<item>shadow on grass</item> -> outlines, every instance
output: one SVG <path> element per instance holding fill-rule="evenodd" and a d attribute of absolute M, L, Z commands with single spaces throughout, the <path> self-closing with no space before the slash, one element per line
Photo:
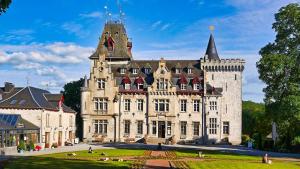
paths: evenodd
<path fill-rule="evenodd" d="M 35 156 L 37 157 L 21 157 L 10 159 L 4 168 L 7 169 L 44 169 L 42 168 L 49 169 L 85 169 L 83 168 L 90 169 L 97 169 L 101 168 L 110 169 L 125 169 L 130 168 L 131 162 L 117 162 L 113 161 L 105 162 L 93 160 L 72 160 L 56 158 L 48 157 L 41 157 Z"/>

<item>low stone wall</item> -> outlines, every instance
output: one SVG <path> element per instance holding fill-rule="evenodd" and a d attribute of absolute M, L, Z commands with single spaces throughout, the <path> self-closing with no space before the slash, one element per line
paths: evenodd
<path fill-rule="evenodd" d="M 10 147 L 0 148 L 0 155 L 11 155 L 16 153 L 17 151 L 17 146 L 12 146 L 14 147 Z"/>

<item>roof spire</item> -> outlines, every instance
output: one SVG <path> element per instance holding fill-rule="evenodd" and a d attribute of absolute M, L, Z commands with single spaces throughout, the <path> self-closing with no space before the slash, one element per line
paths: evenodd
<path fill-rule="evenodd" d="M 219 60 L 219 58 L 215 43 L 213 35 L 214 26 L 210 26 L 209 28 L 211 32 L 208 44 L 207 49 L 205 54 L 207 55 L 208 59 L 213 60 L 211 59 Z"/>

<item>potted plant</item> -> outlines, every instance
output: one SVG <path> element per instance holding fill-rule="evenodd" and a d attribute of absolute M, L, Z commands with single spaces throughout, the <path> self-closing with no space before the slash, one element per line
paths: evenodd
<path fill-rule="evenodd" d="M 26 146 L 23 140 L 22 139 L 19 143 L 19 146 L 18 144 L 17 149 L 19 153 L 23 153 L 26 148 Z"/>
<path fill-rule="evenodd" d="M 32 152 L 35 148 L 34 144 L 31 140 L 28 146 L 29 151 Z"/>
<path fill-rule="evenodd" d="M 43 148 L 41 146 L 37 145 L 35 147 L 35 151 L 39 151 Z"/>

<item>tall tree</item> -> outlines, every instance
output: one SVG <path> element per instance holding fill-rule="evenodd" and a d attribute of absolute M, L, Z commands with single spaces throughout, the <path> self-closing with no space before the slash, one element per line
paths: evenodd
<path fill-rule="evenodd" d="M 300 42 L 300 4 L 293 3 L 281 8 L 278 13 L 275 14 L 275 23 L 273 23 L 273 28 L 276 33 L 276 38 L 274 42 L 268 44 L 260 50 L 261 59 L 257 62 L 257 66 L 259 73 L 259 78 L 265 82 L 267 86 L 264 90 L 265 94 L 266 113 L 268 117 L 277 123 L 281 140 L 283 145 L 290 146 L 291 141 L 296 135 L 300 135 L 300 69 L 299 64 L 300 52 L 298 49 Z"/>
<path fill-rule="evenodd" d="M 4 14 L 11 3 L 12 1 L 12 0 L 0 0 L 0 16 L 3 12 Z"/>
<path fill-rule="evenodd" d="M 64 85 L 64 91 L 60 92 L 63 93 L 65 99 L 64 100 L 64 104 L 65 104 L 77 112 L 76 117 L 76 128 L 77 126 L 76 134 L 81 140 L 82 136 L 82 127 L 81 108 L 81 94 L 80 89 L 83 85 L 84 84 L 84 80 L 83 78 L 79 79 L 81 80 L 70 82 Z"/>

